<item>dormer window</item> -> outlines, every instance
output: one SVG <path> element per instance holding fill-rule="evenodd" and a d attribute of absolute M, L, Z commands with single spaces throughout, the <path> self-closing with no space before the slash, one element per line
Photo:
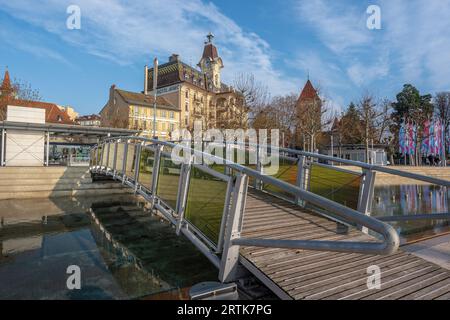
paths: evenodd
<path fill-rule="evenodd" d="M 57 115 L 57 121 L 60 122 L 62 121 L 62 117 L 59 115 Z"/>

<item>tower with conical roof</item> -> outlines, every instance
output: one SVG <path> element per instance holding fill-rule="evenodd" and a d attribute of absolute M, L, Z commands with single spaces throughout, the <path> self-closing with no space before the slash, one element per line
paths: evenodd
<path fill-rule="evenodd" d="M 322 102 L 316 90 L 313 86 L 308 75 L 308 79 L 300 94 L 296 104 L 296 110 L 298 122 L 297 125 L 297 141 L 301 141 L 305 150 L 308 143 L 308 150 L 314 152 L 316 149 L 316 139 L 322 130 Z"/>
<path fill-rule="evenodd" d="M 12 97 L 14 92 L 14 89 L 12 85 L 11 84 L 9 72 L 10 71 L 6 70 L 3 78 L 2 84 L 0 87 L 0 96 L 3 98 L 8 97 Z"/>
<path fill-rule="evenodd" d="M 207 41 L 205 41 L 202 57 L 198 64 L 201 70 L 206 76 L 208 82 L 216 89 L 220 89 L 221 85 L 221 79 L 220 74 L 223 67 L 223 63 L 221 58 L 219 57 L 217 48 L 213 43 L 214 34 L 210 33 L 207 36 Z"/>

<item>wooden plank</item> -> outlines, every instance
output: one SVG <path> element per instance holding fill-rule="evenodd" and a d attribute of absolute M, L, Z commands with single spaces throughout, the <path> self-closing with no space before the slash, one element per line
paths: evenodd
<path fill-rule="evenodd" d="M 346 296 L 348 290 L 359 291 L 367 289 L 367 278 L 368 280 L 367 267 L 371 264 L 367 264 L 355 272 L 341 273 L 333 274 L 329 281 L 318 281 L 308 286 L 303 286 L 289 290 L 289 293 L 294 296 L 304 298 L 308 296 L 309 297 L 324 299 L 339 299 L 342 295 Z M 406 269 L 423 268 L 423 263 L 420 259 L 408 262 L 407 259 L 391 260 L 393 259 L 387 259 L 381 263 L 379 267 L 383 269 L 384 277 L 391 275 L 395 277 Z"/>
<path fill-rule="evenodd" d="M 420 281 L 421 277 L 427 278 L 434 272 L 439 271 L 440 268 L 436 265 L 430 264 L 424 261 L 425 268 L 414 272 L 409 271 L 404 273 L 404 275 L 394 278 L 382 281 L 381 286 L 381 290 L 373 290 L 367 295 L 367 290 L 364 292 L 362 297 L 360 296 L 357 297 L 358 299 L 371 300 L 379 299 L 406 287 L 410 284 Z"/>
<path fill-rule="evenodd" d="M 450 292 L 450 278 L 448 278 L 443 281 L 438 282 L 421 290 L 419 290 L 411 294 L 402 297 L 401 300 L 431 300 L 440 296 L 441 296 L 446 293 Z"/>
<path fill-rule="evenodd" d="M 241 254 L 258 272 L 261 278 L 263 274 L 266 282 L 279 293 L 285 293 L 296 299 L 372 299 L 393 298 L 418 299 L 447 298 L 450 285 L 450 273 L 422 259 L 407 253 L 400 252 L 387 256 L 368 255 L 353 253 L 327 252 L 297 249 L 241 247 Z M 336 222 L 272 196 L 255 191 L 250 191 L 244 217 L 242 235 L 250 238 L 352 241 L 374 242 L 378 240 L 353 228 L 346 234 L 337 233 Z M 374 264 L 382 269 L 382 289 L 375 291 L 367 289 L 367 267 Z"/>
<path fill-rule="evenodd" d="M 434 298 L 434 300 L 450 300 L 450 292 L 448 292 L 438 297 Z"/>
<path fill-rule="evenodd" d="M 437 282 L 441 282 L 449 277 L 448 273 L 444 269 L 439 269 L 433 272 L 411 280 L 402 284 L 396 291 L 389 293 L 377 298 L 377 300 L 386 299 L 392 300 L 399 299 L 404 296 L 412 293 L 427 287 Z"/>
<path fill-rule="evenodd" d="M 292 290 L 303 289 L 310 284 L 314 283 L 316 286 L 321 285 L 325 285 L 333 282 L 337 279 L 346 279 L 350 277 L 356 277 L 362 274 L 367 278 L 367 267 L 374 262 L 376 262 L 378 266 L 382 267 L 389 263 L 403 262 L 407 261 L 409 257 L 405 255 L 398 255 L 396 258 L 373 256 L 366 257 L 365 259 L 356 258 L 355 260 L 342 265 L 335 265 L 319 270 L 313 270 L 313 272 L 302 274 L 296 277 L 292 277 L 286 281 L 286 285 L 282 286 L 287 290 Z"/>
<path fill-rule="evenodd" d="M 405 268 L 402 266 L 398 266 L 385 272 L 381 279 L 381 290 L 373 289 L 369 289 L 367 286 L 367 277 L 361 278 L 355 280 L 336 287 L 327 291 L 320 292 L 319 294 L 309 295 L 308 298 L 332 300 L 346 300 L 350 299 L 354 300 L 357 293 L 364 292 L 370 294 L 375 292 L 379 293 L 384 290 L 383 285 L 395 280 L 404 281 L 405 279 L 414 278 L 424 274 L 428 274 L 436 269 L 431 266 L 424 263 L 420 263 L 416 266 L 413 262 L 411 268 Z"/>

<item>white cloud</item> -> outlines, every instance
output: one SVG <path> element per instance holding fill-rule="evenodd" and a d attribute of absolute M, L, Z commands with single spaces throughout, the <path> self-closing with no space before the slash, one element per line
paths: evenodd
<path fill-rule="evenodd" d="M 317 31 L 319 36 L 326 46 L 336 53 L 340 53 L 348 49 L 363 45 L 367 45 L 371 39 L 368 31 L 366 28 L 365 11 L 359 11 L 355 8 L 343 5 L 339 2 L 335 1 L 312 0 L 306 1 L 298 1 L 297 9 L 302 19 L 308 21 Z"/>
<path fill-rule="evenodd" d="M 6 1 L 0 0 L 2 10 L 17 18 L 21 19 L 58 36 L 69 44 L 82 48 L 91 54 L 126 65 L 140 61 L 149 63 L 156 54 L 163 62 L 170 53 L 178 52 L 183 61 L 196 65 L 200 57 L 206 33 L 212 31 L 216 36 L 216 42 L 225 65 L 223 73 L 225 81 L 231 82 L 237 72 L 251 72 L 261 81 L 267 84 L 273 93 L 284 93 L 290 90 L 291 81 L 274 66 L 270 45 L 256 34 L 245 31 L 231 19 L 221 13 L 215 5 L 198 0 L 187 1 L 175 0 L 170 2 L 159 0 L 140 0 L 131 2 L 118 0 L 44 0 L 39 2 L 26 0 Z M 71 4 L 78 4 L 81 9 L 81 30 L 69 30 L 65 28 L 66 7 Z"/>
<path fill-rule="evenodd" d="M 369 65 L 358 62 L 352 65 L 347 68 L 347 74 L 353 83 L 359 87 L 368 85 L 374 81 L 374 80 L 382 78 L 388 75 L 389 71 L 389 65 L 386 59 L 382 59 L 371 65 Z"/>
<path fill-rule="evenodd" d="M 381 7 L 382 30 L 367 30 L 366 25 L 367 14 L 366 9 L 368 4 L 363 2 L 312 0 L 310 1 L 298 1 L 297 7 L 300 17 L 299 23 L 307 22 L 319 37 L 325 47 L 329 49 L 328 61 L 334 61 L 346 70 L 349 79 L 357 86 L 367 86 L 375 81 L 388 78 L 401 84 L 407 82 L 413 83 L 433 91 L 450 89 L 450 75 L 447 70 L 450 65 L 450 1 L 434 0 L 423 1 L 417 0 L 380 0 L 377 4 Z"/>

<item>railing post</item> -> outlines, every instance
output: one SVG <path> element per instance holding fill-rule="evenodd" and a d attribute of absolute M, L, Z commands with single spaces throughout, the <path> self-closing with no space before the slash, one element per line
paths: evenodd
<path fill-rule="evenodd" d="M 160 163 L 162 149 L 162 145 L 155 145 L 155 149 L 154 160 L 152 176 L 152 191 L 151 189 L 152 197 L 152 202 L 151 204 L 152 208 L 154 207 L 156 198 L 158 180 Z"/>
<path fill-rule="evenodd" d="M 117 172 L 116 168 L 117 162 L 117 155 L 118 145 L 118 141 L 121 141 L 119 140 L 114 143 L 114 150 L 113 167 L 113 178 L 116 178 Z"/>
<path fill-rule="evenodd" d="M 104 154 L 105 150 L 105 143 L 102 143 L 101 146 L 100 160 L 99 171 L 100 172 L 102 171 L 103 163 Z"/>
<path fill-rule="evenodd" d="M 302 155 L 300 155 L 299 157 L 298 155 L 297 170 L 296 184 L 300 189 L 305 189 L 305 162 L 306 157 Z M 302 201 L 296 194 L 295 201 L 298 205 L 300 205 L 304 206 L 304 201 Z"/>
<path fill-rule="evenodd" d="M 242 228 L 242 224 L 247 194 L 248 182 L 248 176 L 244 174 L 238 173 L 235 180 L 233 192 L 232 207 L 230 212 L 226 218 L 227 220 L 224 235 L 224 241 L 223 250 L 219 274 L 219 280 L 222 282 L 230 282 L 235 281 L 238 275 L 239 257 L 239 245 L 233 245 L 233 240 L 240 238 L 240 233 Z"/>
<path fill-rule="evenodd" d="M 256 147 L 256 161 L 257 159 L 256 167 L 256 171 L 257 171 L 261 174 L 263 174 L 263 167 L 261 159 L 261 149 L 259 144 L 257 144 Z M 256 179 L 255 177 L 255 189 L 260 190 L 264 189 L 263 188 L 263 183 L 260 179 Z"/>
<path fill-rule="evenodd" d="M 228 160 L 229 153 L 230 149 L 231 149 L 230 144 L 229 145 L 225 139 L 225 150 L 224 159 L 227 160 Z M 224 174 L 227 175 L 231 175 L 231 170 L 228 166 L 224 166 Z M 233 157 L 232 155 L 231 157 Z"/>
<path fill-rule="evenodd" d="M 137 192 L 138 186 L 139 171 L 140 163 L 140 158 L 142 146 L 143 142 L 136 145 L 135 156 L 136 156 L 135 161 L 135 171 L 134 180 L 135 188 L 135 192 Z"/>
<path fill-rule="evenodd" d="M 123 156 L 122 171 L 122 183 L 124 183 L 126 178 L 126 167 L 127 163 L 128 149 L 128 143 L 127 139 L 124 143 L 124 152 Z"/>
<path fill-rule="evenodd" d="M 4 161 L 5 149 L 5 129 L 2 129 L 1 137 L 1 141 L 0 158 L 0 166 L 4 166 Z"/>
<path fill-rule="evenodd" d="M 372 170 L 368 169 L 363 169 L 363 180 L 360 186 L 359 198 L 358 200 L 357 211 L 361 212 L 362 214 L 370 216 L 371 212 L 374 193 L 374 189 L 375 183 L 376 172 Z M 365 227 L 360 227 L 361 231 L 368 234 L 368 229 Z"/>
<path fill-rule="evenodd" d="M 189 163 L 183 163 L 181 167 L 180 181 L 178 190 L 177 199 L 177 206 L 176 211 L 178 218 L 176 229 L 176 234 L 179 235 L 183 223 L 185 210 L 186 206 L 187 198 L 188 187 L 189 183 L 192 159 L 190 159 Z"/>
<path fill-rule="evenodd" d="M 106 175 L 108 173 L 109 163 L 109 158 L 110 154 L 109 156 L 110 146 L 109 148 L 110 143 L 108 142 L 109 143 L 105 143 L 106 151 L 106 158 L 105 167 L 105 171 Z"/>

